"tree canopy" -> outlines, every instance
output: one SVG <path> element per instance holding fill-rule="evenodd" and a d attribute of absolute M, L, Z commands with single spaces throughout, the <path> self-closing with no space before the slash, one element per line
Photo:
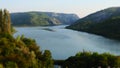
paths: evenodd
<path fill-rule="evenodd" d="M 111 68 L 116 67 L 114 68 L 120 67 L 120 63 L 119 58 L 113 55 L 108 53 L 98 54 L 97 52 L 93 52 L 92 54 L 92 52 L 88 52 L 84 51 L 85 52 L 80 52 L 78 53 L 74 56 L 72 56 L 65 60 L 63 64 L 63 68 L 67 68 L 65 67 L 72 68 L 99 68 L 97 67 L 105 68 L 110 67 Z"/>
<path fill-rule="evenodd" d="M 9 12 L 6 10 L 2 11 L 1 9 L 0 11 L 0 68 L 53 68 L 53 62 L 52 58 L 51 53 L 49 50 L 45 50 L 44 52 L 41 51 L 39 46 L 36 44 L 35 40 L 29 38 L 25 38 L 24 35 L 20 36 L 19 36 L 16 38 L 15 39 L 12 35 L 11 24 Z"/>

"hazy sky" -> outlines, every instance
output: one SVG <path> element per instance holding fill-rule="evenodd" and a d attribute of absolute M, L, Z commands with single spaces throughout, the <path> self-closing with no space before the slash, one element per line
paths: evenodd
<path fill-rule="evenodd" d="M 9 10 L 11 12 L 19 12 L 34 11 L 42 11 L 51 12 L 55 12 L 70 13 L 74 13 L 80 16 L 81 17 L 83 17 L 89 14 L 97 11 L 103 9 L 110 7 L 120 7 L 120 0 L 0 0 L 0 8 L 3 8 L 1 9 L 5 8 Z"/>

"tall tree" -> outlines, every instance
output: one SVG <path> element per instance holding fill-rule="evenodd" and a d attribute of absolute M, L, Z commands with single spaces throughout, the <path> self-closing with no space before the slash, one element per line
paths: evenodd
<path fill-rule="evenodd" d="M 4 33 L 11 34 L 11 25 L 10 14 L 9 13 L 5 8 L 4 11 L 0 10 L 0 33 Z"/>
<path fill-rule="evenodd" d="M 2 31 L 1 26 L 2 28 L 2 18 L 3 20 L 2 16 L 3 18 L 2 10 L 0 10 L 0 34 Z"/>
<path fill-rule="evenodd" d="M 9 12 L 5 9 L 4 12 L 4 29 L 5 33 L 11 34 L 11 25 L 10 16 Z"/>
<path fill-rule="evenodd" d="M 45 64 L 44 64 L 46 68 L 53 68 L 53 62 L 52 58 L 51 53 L 49 50 L 45 50 L 43 56 L 43 58 L 45 62 Z"/>

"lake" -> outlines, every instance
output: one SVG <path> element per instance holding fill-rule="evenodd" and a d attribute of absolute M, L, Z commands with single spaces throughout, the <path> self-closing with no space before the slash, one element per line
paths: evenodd
<path fill-rule="evenodd" d="M 77 52 L 85 50 L 86 51 L 97 52 L 101 53 L 106 52 L 112 53 L 110 54 L 120 55 L 120 42 L 118 41 L 108 39 L 101 36 L 96 35 L 83 32 L 80 32 L 72 30 L 67 29 L 63 28 L 66 26 L 53 26 L 49 27 L 15 27 L 17 31 L 14 35 L 14 36 L 23 35 L 23 33 L 25 37 L 31 38 L 35 39 L 38 45 L 39 45 L 41 50 L 46 50 L 46 49 L 51 51 L 52 53 L 53 58 L 56 59 L 66 59 L 71 56 L 74 56 Z"/>

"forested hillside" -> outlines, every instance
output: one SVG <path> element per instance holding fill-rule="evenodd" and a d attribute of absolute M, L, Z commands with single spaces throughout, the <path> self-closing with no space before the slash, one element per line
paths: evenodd
<path fill-rule="evenodd" d="M 115 39 L 120 40 L 120 7 L 112 7 L 114 8 L 110 8 L 103 10 L 99 11 L 95 13 L 91 14 L 84 18 L 79 20 L 74 24 L 73 24 L 69 26 L 65 28 L 67 28 L 75 30 L 87 32 L 95 34 L 101 35 L 105 37 Z"/>
<path fill-rule="evenodd" d="M 35 40 L 29 38 L 25 38 L 24 35 L 20 36 L 19 36 L 15 38 L 12 36 L 12 32 L 10 18 L 9 12 L 6 10 L 2 11 L 4 10 L 0 10 L 0 68 L 53 68 L 53 62 L 52 58 L 51 53 L 49 50 L 41 51 L 39 45 L 38 47 L 35 41 Z"/>
<path fill-rule="evenodd" d="M 11 17 L 12 25 L 15 26 L 47 26 L 60 25 L 64 25 L 62 24 L 66 25 L 69 25 L 73 23 L 79 19 L 79 17 L 77 15 L 73 14 L 67 14 L 61 13 L 47 12 L 24 12 L 22 13 L 11 13 Z"/>

